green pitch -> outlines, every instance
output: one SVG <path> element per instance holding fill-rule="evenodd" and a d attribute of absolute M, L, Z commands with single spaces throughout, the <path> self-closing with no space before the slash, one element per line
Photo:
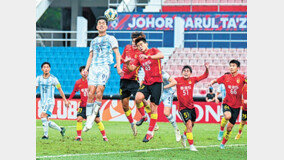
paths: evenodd
<path fill-rule="evenodd" d="M 219 146 L 221 142 L 217 140 L 217 136 L 219 129 L 219 124 L 195 124 L 193 131 L 194 143 L 199 152 L 192 152 L 187 148 L 182 148 L 181 142 L 176 142 L 173 128 L 170 123 L 158 123 L 159 127 L 159 130 L 155 132 L 154 138 L 147 143 L 142 142 L 148 128 L 148 123 L 144 123 L 143 125 L 138 127 L 138 134 L 135 138 L 132 134 L 132 131 L 128 122 L 103 122 L 109 142 L 104 142 L 96 124 L 94 124 L 93 128 L 87 132 L 82 132 L 83 142 L 73 141 L 77 134 L 76 133 L 76 121 L 53 120 L 60 126 L 66 126 L 66 134 L 64 138 L 62 138 L 59 132 L 53 129 L 49 128 L 49 140 L 41 140 L 43 133 L 41 120 L 37 120 L 36 155 L 38 159 L 70 159 L 74 160 L 89 159 L 145 159 L 149 160 L 166 159 L 205 159 L 210 160 L 233 159 L 240 160 L 247 159 L 247 126 L 244 127 L 242 136 L 239 140 L 235 140 L 234 138 L 238 131 L 238 124 L 233 129 L 232 134 L 228 142 L 225 150 L 221 150 Z M 185 127 L 182 123 L 177 123 L 182 134 Z M 187 142 L 187 147 L 189 146 Z"/>

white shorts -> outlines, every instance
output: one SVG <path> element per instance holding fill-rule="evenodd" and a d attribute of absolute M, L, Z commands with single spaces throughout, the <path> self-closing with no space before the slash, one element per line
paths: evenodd
<path fill-rule="evenodd" d="M 48 114 L 49 118 L 51 116 L 53 111 L 54 107 L 55 104 L 44 104 L 46 105 L 41 105 L 41 112 L 46 112 L 44 113 Z"/>
<path fill-rule="evenodd" d="M 99 85 L 104 85 L 102 86 L 106 85 L 107 82 L 110 76 L 110 66 L 108 65 L 104 65 L 96 66 L 92 65 L 89 70 L 88 81 L 88 85 L 98 86 Z"/>
<path fill-rule="evenodd" d="M 163 92 L 160 99 L 160 103 L 163 102 L 164 106 L 167 107 L 172 107 L 173 99 L 173 94 L 168 92 Z"/>

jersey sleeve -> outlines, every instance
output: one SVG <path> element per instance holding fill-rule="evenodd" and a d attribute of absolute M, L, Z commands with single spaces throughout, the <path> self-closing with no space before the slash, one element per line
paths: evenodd
<path fill-rule="evenodd" d="M 196 82 L 198 82 L 208 77 L 209 73 L 207 69 L 206 69 L 203 75 L 196 77 Z"/>
<path fill-rule="evenodd" d="M 39 85 L 39 78 L 40 80 L 39 75 L 36 79 L 36 87 L 40 86 Z"/>
<path fill-rule="evenodd" d="M 53 84 L 57 89 L 60 88 L 61 88 L 61 86 L 57 78 L 55 76 Z"/>
<path fill-rule="evenodd" d="M 89 51 L 89 52 L 93 51 L 93 41 L 95 40 L 92 40 L 90 44 Z"/>
<path fill-rule="evenodd" d="M 110 36 L 110 40 L 109 38 L 112 49 L 114 48 L 118 48 L 118 43 L 117 39 L 113 36 Z"/>
<path fill-rule="evenodd" d="M 222 76 L 217 79 L 217 83 L 219 84 L 224 83 L 225 75 Z"/>
<path fill-rule="evenodd" d="M 154 48 L 153 47 L 152 52 L 153 50 L 152 55 L 155 55 L 159 53 L 160 52 L 162 51 L 158 50 L 160 49 Z"/>
<path fill-rule="evenodd" d="M 68 99 L 69 100 L 71 100 L 75 95 L 78 90 L 78 85 L 77 80 L 74 87 L 74 88 Z"/>

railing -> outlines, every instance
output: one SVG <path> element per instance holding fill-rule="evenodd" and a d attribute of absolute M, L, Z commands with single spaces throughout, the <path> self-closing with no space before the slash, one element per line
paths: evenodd
<path fill-rule="evenodd" d="M 185 38 L 184 43 L 187 42 L 194 42 L 196 43 L 196 47 L 199 48 L 198 43 L 199 42 L 211 42 L 211 46 L 213 47 L 214 46 L 213 43 L 216 42 L 228 42 L 229 44 L 229 48 L 231 48 L 231 43 L 234 42 L 247 42 L 247 40 L 240 40 L 242 39 L 236 40 L 232 40 L 232 35 L 235 34 L 241 34 L 245 35 L 248 33 L 246 32 L 236 32 L 238 31 L 232 32 L 197 32 L 187 31 L 183 33 L 186 35 L 195 34 L 197 34 L 196 39 L 192 39 L 190 40 L 186 39 Z M 214 35 L 217 34 L 228 34 L 229 36 L 229 38 L 227 39 L 214 39 Z M 201 35 L 202 34 L 211 34 L 211 39 L 199 39 L 199 35 Z"/>
<path fill-rule="evenodd" d="M 48 46 L 52 47 L 57 46 L 63 46 L 67 47 L 71 45 L 67 43 L 70 42 L 76 42 L 77 38 L 73 39 L 69 38 L 72 36 L 69 34 L 75 34 L 75 38 L 76 36 L 76 31 L 36 31 L 36 34 L 41 36 L 37 36 L 36 40 L 37 44 L 42 44 L 39 46 Z M 120 43 L 122 41 L 132 43 L 131 34 L 134 31 L 107 31 L 107 33 L 111 35 L 116 34 L 118 34 L 125 33 L 129 35 L 124 38 L 119 38 L 117 35 L 116 38 Z M 147 38 L 147 41 L 150 42 L 161 42 L 163 47 L 164 45 L 164 41 L 163 43 L 164 36 L 164 32 L 162 31 L 143 31 L 143 33 L 147 36 L 145 37 L 150 37 L 150 34 L 162 34 L 162 38 L 161 39 L 157 39 Z M 87 37 L 93 37 L 86 40 L 89 42 L 97 36 L 91 34 L 98 34 L 98 31 L 87 31 Z M 53 45 L 57 42 L 61 42 L 59 44 L 55 45 Z M 46 44 L 46 42 L 50 42 L 50 45 Z"/>

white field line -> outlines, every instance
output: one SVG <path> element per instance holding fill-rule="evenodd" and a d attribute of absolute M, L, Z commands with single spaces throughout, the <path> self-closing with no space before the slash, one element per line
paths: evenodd
<path fill-rule="evenodd" d="M 75 128 L 77 126 L 63 126 L 66 128 Z M 42 126 L 38 126 L 35 128 L 40 129 L 38 128 L 42 129 Z"/>
<path fill-rule="evenodd" d="M 167 148 L 151 149 L 140 150 L 126 151 L 109 152 L 101 153 L 94 153 L 78 154 L 68 154 L 62 155 L 46 156 L 38 156 L 35 158 L 55 158 L 68 157 L 85 156 L 89 156 L 94 155 L 92 156 L 99 155 L 104 155 L 115 154 L 132 153 L 147 152 L 154 151 L 171 150 L 177 149 L 181 149 L 184 147 L 178 147 L 174 148 Z M 219 147 L 219 145 L 210 145 L 206 146 L 196 146 L 196 148 L 204 148 Z M 234 144 L 230 145 L 226 145 L 226 147 L 242 146 L 246 146 L 248 144 Z M 187 148 L 189 148 L 188 146 Z"/>

